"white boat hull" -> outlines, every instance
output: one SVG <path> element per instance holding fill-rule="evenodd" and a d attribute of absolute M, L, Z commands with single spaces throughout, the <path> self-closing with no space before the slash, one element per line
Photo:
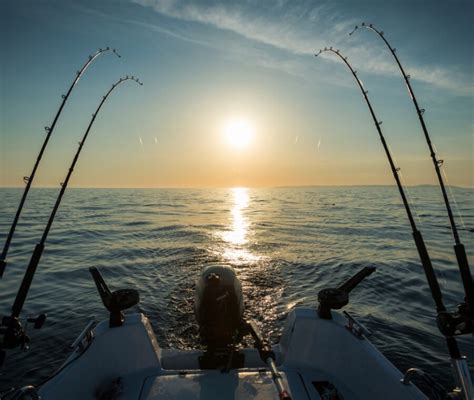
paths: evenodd
<path fill-rule="evenodd" d="M 160 348 L 148 319 L 142 314 L 127 315 L 122 326 L 110 328 L 107 320 L 96 325 L 90 340 L 84 339 L 84 346 L 77 347 L 56 374 L 40 388 L 39 393 L 43 400 L 66 399 L 101 399 L 136 399 L 143 400 L 176 399 L 278 399 L 278 394 L 270 373 L 260 358 L 256 349 L 244 349 L 245 367 L 226 372 L 200 369 L 198 358 L 204 352 L 197 350 L 186 351 Z M 298 307 L 289 314 L 279 343 L 273 347 L 277 364 L 285 385 L 293 399 L 376 399 L 393 400 L 427 399 L 414 385 L 401 383 L 403 376 L 367 339 L 347 328 L 347 320 L 339 314 L 333 313 L 333 320 L 320 319 L 315 309 Z"/>

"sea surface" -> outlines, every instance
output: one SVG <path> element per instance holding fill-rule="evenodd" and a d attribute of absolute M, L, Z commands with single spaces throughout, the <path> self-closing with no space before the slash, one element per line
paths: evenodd
<path fill-rule="evenodd" d="M 0 376 L 0 390 L 27 383 L 38 384 L 56 370 L 68 354 L 70 345 L 93 316 L 98 320 L 108 318 L 87 268 L 97 266 L 112 289 L 131 287 L 139 290 L 142 302 L 132 310 L 144 312 L 150 319 L 162 347 L 192 348 L 198 345 L 198 329 L 193 312 L 194 286 L 201 270 L 210 263 L 232 264 L 242 282 L 247 316 L 256 320 L 265 334 L 274 342 L 278 341 L 285 317 L 292 308 L 301 305 L 317 307 L 317 292 L 322 288 L 340 283 L 365 266 L 375 266 L 378 270 L 353 291 L 347 310 L 360 319 L 372 332 L 370 339 L 402 372 L 410 367 L 422 368 L 447 387 L 453 386 L 446 346 L 436 327 L 434 307 L 397 189 L 393 186 L 339 187 L 192 189 L 68 189 L 50 231 L 44 252 L 21 317 L 48 313 L 47 321 L 41 330 L 29 329 L 31 348 L 26 352 L 10 350 Z M 423 234 L 441 285 L 446 305 L 451 309 L 463 298 L 462 289 L 452 246 L 453 240 L 439 189 L 433 186 L 409 187 L 419 228 Z M 39 241 L 59 190 L 38 188 L 31 191 L 11 246 L 4 278 L 0 282 L 0 316 L 8 315 L 22 277 L 34 247 Z M 474 189 L 452 188 L 462 220 L 455 209 L 461 238 L 466 247 L 471 264 L 474 264 Z M 16 189 L 0 189 L 0 246 L 4 242 L 22 192 Z M 472 336 L 460 339 L 460 348 L 469 358 L 470 369 L 474 367 L 474 341 Z"/>

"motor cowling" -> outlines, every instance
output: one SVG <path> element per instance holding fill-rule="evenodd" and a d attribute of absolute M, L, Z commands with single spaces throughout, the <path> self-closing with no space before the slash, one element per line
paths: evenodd
<path fill-rule="evenodd" d="M 233 343 L 233 340 L 242 322 L 243 312 L 244 308 L 242 290 L 241 284 L 237 277 L 233 268 L 229 266 L 217 265 L 205 267 L 196 285 L 195 308 L 195 312 L 199 327 L 201 342 L 209 347 L 217 347 L 226 346 Z"/>

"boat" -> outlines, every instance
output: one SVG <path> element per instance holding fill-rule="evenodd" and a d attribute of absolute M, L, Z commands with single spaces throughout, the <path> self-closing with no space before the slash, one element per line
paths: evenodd
<path fill-rule="evenodd" d="M 240 284 L 233 268 L 223 265 L 210 265 L 204 269 L 197 283 L 195 309 L 205 350 L 188 350 L 166 349 L 160 347 L 147 317 L 140 312 L 124 315 L 123 311 L 139 302 L 138 290 L 122 289 L 111 292 L 97 269 L 90 269 L 104 305 L 110 313 L 109 318 L 96 324 L 92 320 L 82 331 L 72 345 L 71 353 L 62 366 L 40 387 L 29 386 L 21 389 L 9 398 L 66 399 L 138 399 L 142 400 L 171 399 L 379 399 L 424 399 L 428 398 L 410 381 L 416 370 L 410 370 L 404 375 L 379 352 L 366 337 L 367 330 L 348 313 L 341 314 L 335 311 L 348 303 L 350 291 L 376 270 L 372 267 L 366 267 L 338 287 L 324 289 L 319 292 L 319 308 L 296 308 L 289 313 L 279 342 L 271 346 L 261 335 L 252 321 L 242 321 L 243 298 Z M 255 341 L 255 348 L 238 348 L 239 338 L 249 333 Z"/>
<path fill-rule="evenodd" d="M 11 390 L 1 397 L 6 400 L 13 399 L 82 399 L 135 399 L 146 400 L 169 399 L 332 399 L 442 399 L 447 394 L 431 380 L 433 392 L 428 398 L 413 382 L 413 377 L 430 378 L 424 372 L 413 368 L 403 374 L 368 340 L 367 329 L 349 313 L 338 311 L 348 304 L 350 292 L 368 276 L 376 271 L 374 267 L 366 267 L 337 287 L 323 289 L 318 293 L 319 307 L 297 307 L 288 314 L 279 343 L 271 345 L 261 335 L 254 321 L 243 321 L 244 299 L 240 283 L 234 270 L 227 265 L 211 265 L 204 268 L 196 284 L 195 312 L 204 349 L 184 350 L 160 347 L 148 318 L 142 313 L 124 314 L 125 310 L 137 304 L 141 297 L 136 289 L 110 290 L 97 268 L 89 268 L 102 301 L 109 314 L 109 318 L 100 322 L 90 321 L 71 345 L 71 353 L 59 369 L 42 384 Z M 243 348 L 238 344 L 244 335 L 251 335 L 255 347 Z M 451 398 L 464 398 L 461 389 L 455 389 Z"/>

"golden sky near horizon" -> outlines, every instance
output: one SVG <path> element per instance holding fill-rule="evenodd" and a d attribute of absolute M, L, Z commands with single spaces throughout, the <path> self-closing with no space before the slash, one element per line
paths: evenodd
<path fill-rule="evenodd" d="M 144 82 L 143 87 L 125 83 L 110 96 L 94 123 L 71 180 L 70 187 L 202 187 L 336 185 L 391 185 L 395 183 L 374 125 L 358 86 L 342 61 L 330 56 L 314 58 L 312 50 L 336 43 L 351 62 L 364 83 L 395 160 L 408 185 L 438 183 L 418 119 L 394 60 L 378 38 L 365 31 L 349 37 L 355 19 L 368 11 L 392 38 L 409 73 L 420 105 L 427 110 L 424 116 L 439 158 L 444 160 L 449 184 L 474 188 L 474 162 L 472 60 L 465 55 L 466 36 L 473 28 L 462 7 L 433 7 L 428 14 L 423 6 L 409 11 L 392 3 L 393 15 L 388 15 L 384 7 L 336 6 L 310 9 L 320 21 L 319 26 L 305 16 L 293 21 L 298 5 L 290 4 L 271 15 L 259 6 L 222 4 L 213 11 L 236 23 L 230 27 L 210 18 L 205 8 L 196 2 L 195 11 L 203 13 L 200 19 L 180 15 L 188 10 L 179 2 L 173 3 L 173 14 L 131 2 L 122 9 L 88 1 L 80 11 L 70 5 L 33 4 L 10 7 L 1 27 L 5 43 L 2 72 L 0 143 L 0 187 L 23 186 L 23 177 L 29 175 L 44 138 L 43 126 L 49 126 L 75 72 L 99 44 L 105 43 L 120 50 L 122 59 L 106 53 L 93 63 L 74 89 L 59 120 L 40 165 L 33 186 L 56 187 L 63 181 L 83 133 L 102 96 L 120 76 L 132 73 Z M 426 25 L 410 24 L 411 32 L 397 23 L 398 19 L 417 21 L 422 14 Z M 445 57 L 439 58 L 439 46 L 445 44 Z M 338 21 L 339 31 L 327 21 Z M 446 21 L 447 12 L 457 17 Z"/>

